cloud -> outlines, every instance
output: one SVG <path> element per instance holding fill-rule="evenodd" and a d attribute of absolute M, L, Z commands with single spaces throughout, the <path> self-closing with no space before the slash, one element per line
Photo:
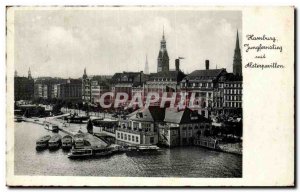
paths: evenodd
<path fill-rule="evenodd" d="M 209 12 L 201 11 L 160 11 L 156 10 L 142 11 L 126 11 L 119 9 L 118 10 L 80 11 L 30 11 L 17 13 L 15 26 L 16 36 L 16 68 L 20 74 L 27 73 L 28 67 L 31 66 L 33 74 L 69 77 L 80 77 L 85 66 L 89 74 L 112 74 L 123 71 L 139 71 L 144 69 L 146 53 L 148 56 L 149 68 L 151 72 L 155 72 L 157 67 L 157 59 L 163 27 L 164 26 L 170 60 L 170 68 L 174 68 L 174 60 L 179 56 L 185 57 L 181 65 L 182 70 L 191 72 L 196 69 L 204 68 L 204 59 L 211 59 L 211 66 L 226 67 L 230 71 L 235 43 L 236 28 L 241 29 L 241 16 L 240 12 L 222 11 Z"/>

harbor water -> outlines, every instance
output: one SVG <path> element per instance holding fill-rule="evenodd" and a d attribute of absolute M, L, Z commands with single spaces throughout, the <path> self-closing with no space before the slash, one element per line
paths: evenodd
<path fill-rule="evenodd" d="M 14 169 L 15 175 L 54 176 L 111 176 L 120 177 L 124 176 L 137 177 L 200 177 L 204 178 L 209 177 L 218 177 L 222 178 L 229 177 L 242 177 L 242 157 L 236 155 L 214 151 L 198 147 L 182 147 L 169 149 L 164 147 L 158 154 L 149 154 L 129 156 L 124 153 L 111 156 L 91 159 L 69 159 L 66 152 L 60 149 L 55 151 L 43 150 L 45 151 L 35 151 L 35 143 L 38 138 L 47 134 L 52 135 L 53 133 L 45 129 L 40 125 L 26 122 L 15 123 L 15 156 Z M 66 134 L 59 132 L 63 136 Z"/>

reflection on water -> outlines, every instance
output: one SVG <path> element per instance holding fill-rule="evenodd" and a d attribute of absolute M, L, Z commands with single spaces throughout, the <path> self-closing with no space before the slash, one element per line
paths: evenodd
<path fill-rule="evenodd" d="M 15 175 L 36 175 L 69 176 L 120 176 L 143 177 L 232 177 L 242 177 L 242 157 L 234 155 L 209 150 L 197 147 L 187 147 L 168 149 L 164 149 L 159 154 L 147 155 L 133 155 L 129 156 L 125 154 L 118 154 L 108 157 L 93 159 L 80 159 L 76 160 L 67 158 L 67 152 L 60 149 L 55 151 L 44 150 L 40 151 L 35 151 L 35 142 L 39 137 L 47 134 L 52 135 L 52 133 L 46 130 L 40 125 L 25 122 L 15 123 Z M 60 132 L 60 133 L 63 137 L 64 133 Z"/>

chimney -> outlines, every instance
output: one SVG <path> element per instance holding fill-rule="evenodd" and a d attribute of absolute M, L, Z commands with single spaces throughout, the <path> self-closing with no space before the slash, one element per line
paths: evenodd
<path fill-rule="evenodd" d="M 180 59 L 175 59 L 175 65 L 176 71 L 179 71 L 180 65 Z"/>
<path fill-rule="evenodd" d="M 205 60 L 206 70 L 209 70 L 209 60 Z"/>

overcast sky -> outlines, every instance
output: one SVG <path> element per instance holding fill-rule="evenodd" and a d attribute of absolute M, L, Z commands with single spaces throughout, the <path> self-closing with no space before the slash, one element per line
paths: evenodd
<path fill-rule="evenodd" d="M 15 18 L 15 67 L 19 76 L 26 75 L 30 66 L 33 77 L 44 76 L 68 77 L 77 78 L 82 76 L 84 68 L 86 66 L 88 75 L 111 75 L 116 72 L 129 71 L 139 71 L 144 70 L 146 53 L 147 54 L 150 72 L 157 72 L 157 59 L 164 25 L 171 70 L 175 68 L 174 59 L 180 56 L 186 58 L 181 63 L 180 67 L 184 72 L 189 73 L 197 69 L 205 69 L 205 59 L 210 59 L 210 68 L 226 68 L 228 72 L 232 72 L 232 66 L 237 28 L 242 34 L 242 13 L 238 11 L 202 11 L 154 10 L 156 9 L 135 11 L 116 8 L 112 10 L 62 10 L 16 11 Z"/>

